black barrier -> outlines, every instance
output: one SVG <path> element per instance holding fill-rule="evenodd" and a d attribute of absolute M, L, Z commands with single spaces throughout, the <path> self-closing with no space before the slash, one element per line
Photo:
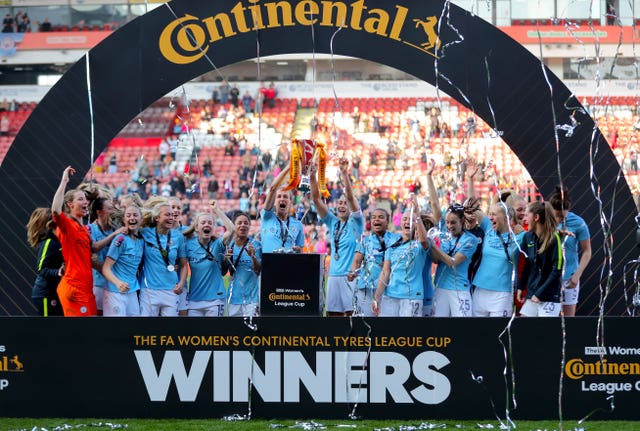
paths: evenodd
<path fill-rule="evenodd" d="M 14 417 L 145 417 L 206 418 L 247 413 L 250 406 L 254 418 L 346 418 L 352 413 L 362 418 L 417 419 L 421 418 L 490 419 L 505 412 L 504 351 L 497 338 L 507 324 L 507 319 L 409 319 L 387 318 L 382 321 L 330 318 L 256 318 L 252 328 L 235 318 L 124 318 L 120 319 L 0 318 L 0 325 L 5 329 L 0 337 L 0 415 Z M 512 326 L 512 350 L 517 408 L 510 407 L 513 419 L 556 419 L 561 375 L 564 419 L 578 419 L 599 408 L 591 419 L 640 419 L 640 347 L 627 336 L 640 330 L 640 321 L 608 317 L 603 322 L 607 329 L 606 345 L 596 343 L 597 318 L 568 318 L 566 356 L 561 355 L 562 331 L 560 319 L 516 319 Z M 610 411 L 612 395 L 616 409 Z"/>
<path fill-rule="evenodd" d="M 14 141 L 0 168 L 0 201 L 9 209 L 0 220 L 0 314 L 34 314 L 28 291 L 34 278 L 35 255 L 26 245 L 24 227 L 35 206 L 49 206 L 63 169 L 72 164 L 82 175 L 91 164 L 93 136 L 96 157 L 111 139 L 144 108 L 185 82 L 213 69 L 257 57 L 257 45 L 261 56 L 292 53 L 319 53 L 352 56 L 388 65 L 431 83 L 469 108 L 486 121 L 516 153 L 543 194 L 548 195 L 559 181 L 557 167 L 561 167 L 564 183 L 571 191 L 573 209 L 586 220 L 592 234 L 593 258 L 583 277 L 579 314 L 598 314 L 601 292 L 608 288 L 605 314 L 623 314 L 629 301 L 623 290 L 622 271 L 626 261 L 637 258 L 634 217 L 637 211 L 625 178 L 619 178 L 620 166 L 605 139 L 568 88 L 525 48 L 482 19 L 445 1 L 376 0 L 340 1 L 261 2 L 230 0 L 173 0 L 118 29 L 69 70 L 39 104 Z M 90 76 L 92 103 L 90 110 L 87 83 Z M 561 128 L 576 123 L 570 135 Z M 605 258 L 614 256 L 612 267 L 607 266 Z M 594 190 L 601 194 L 602 203 L 594 198 Z M 613 236 L 606 239 L 604 229 Z M 609 243 L 613 251 L 602 248 Z"/>

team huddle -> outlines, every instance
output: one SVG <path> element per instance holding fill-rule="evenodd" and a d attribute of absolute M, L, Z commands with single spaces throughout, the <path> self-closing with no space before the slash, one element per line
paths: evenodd
<path fill-rule="evenodd" d="M 328 236 L 330 260 L 323 303 L 327 316 L 405 317 L 512 316 L 515 311 L 523 316 L 574 316 L 579 290 L 579 280 L 591 257 L 589 232 L 583 219 L 571 212 L 568 191 L 559 187 L 547 201 L 528 203 L 513 192 L 498 193 L 485 214 L 474 194 L 473 175 L 469 175 L 468 196 L 463 204 L 453 204 L 442 212 L 431 176 L 433 165 L 426 173 L 428 196 L 422 204 L 414 193 L 408 197 L 398 232 L 389 231 L 389 212 L 380 208 L 373 209 L 367 223 L 352 189 L 348 160 L 340 159 L 338 172 L 345 192 L 331 207 L 322 198 L 317 178 L 317 164 L 310 165 L 310 196 Z M 38 249 L 37 276 L 31 296 L 40 315 L 91 316 L 258 316 L 262 253 L 302 253 L 306 238 L 303 224 L 291 213 L 292 195 L 283 184 L 289 175 L 289 168 L 282 169 L 269 188 L 260 213 L 260 233 L 250 236 L 251 216 L 239 210 L 226 215 L 212 200 L 207 211 L 197 214 L 188 228 L 178 222 L 182 209 L 180 199 L 152 197 L 143 203 L 133 195 L 121 200 L 117 209 L 109 196 L 102 196 L 89 186 L 65 192 L 74 168 L 66 167 L 50 208 L 36 208 L 27 227 L 29 243 Z M 220 225 L 224 226 L 224 233 L 216 237 Z"/>

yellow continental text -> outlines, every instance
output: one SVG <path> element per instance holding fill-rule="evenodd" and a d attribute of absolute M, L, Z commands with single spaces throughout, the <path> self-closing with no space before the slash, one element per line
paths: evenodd
<path fill-rule="evenodd" d="M 388 9 L 370 8 L 365 5 L 365 0 L 358 0 L 354 2 L 303 0 L 295 2 L 284 0 L 268 2 L 257 0 L 249 0 L 246 6 L 240 0 L 229 11 L 202 18 L 187 14 L 172 21 L 162 31 L 159 38 L 159 49 L 166 60 L 175 64 L 187 64 L 197 61 L 205 55 L 212 43 L 244 33 L 265 29 L 318 25 L 325 27 L 341 27 L 368 33 L 398 41 L 403 41 L 401 35 L 409 10 L 399 5 L 390 5 Z"/>
<path fill-rule="evenodd" d="M 606 359 L 593 362 L 586 362 L 578 357 L 567 361 L 565 368 L 565 374 L 570 378 L 575 380 L 583 378 L 584 376 L 601 375 L 640 375 L 640 363 L 636 362 L 618 363 L 609 363 Z"/>
<path fill-rule="evenodd" d="M 242 338 L 242 345 L 250 347 L 330 347 L 328 336 L 261 336 L 255 335 L 253 336 L 246 336 Z"/>

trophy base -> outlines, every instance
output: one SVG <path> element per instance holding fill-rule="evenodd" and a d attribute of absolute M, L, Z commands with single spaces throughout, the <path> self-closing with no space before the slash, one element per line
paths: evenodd
<path fill-rule="evenodd" d="M 304 192 L 309 192 L 310 190 L 310 180 L 308 175 L 302 175 L 299 185 L 297 189 L 298 190 Z"/>

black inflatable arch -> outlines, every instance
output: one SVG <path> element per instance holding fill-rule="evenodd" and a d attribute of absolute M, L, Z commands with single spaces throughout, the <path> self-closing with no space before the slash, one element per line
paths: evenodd
<path fill-rule="evenodd" d="M 580 106 L 565 85 L 522 46 L 488 23 L 453 5 L 443 14 L 444 1 L 374 0 L 344 1 L 320 1 L 174 0 L 125 25 L 89 52 L 96 156 L 133 117 L 153 102 L 180 85 L 212 69 L 256 57 L 258 43 L 261 56 L 290 53 L 330 53 L 333 35 L 333 54 L 357 57 L 398 68 L 436 86 L 470 108 L 498 131 L 527 168 L 538 187 L 546 196 L 558 181 L 554 132 L 554 110 L 558 125 L 571 124 L 568 106 Z M 0 169 L 1 197 L 6 209 L 0 221 L 0 314 L 32 314 L 29 296 L 34 274 L 34 254 L 26 245 L 24 225 L 35 206 L 49 206 L 65 165 L 86 168 L 91 165 L 91 119 L 88 99 L 87 64 L 84 57 L 63 76 L 36 108 L 16 138 Z M 635 205 L 625 179 L 618 180 L 619 164 L 590 117 L 580 111 L 574 115 L 579 124 L 571 137 L 560 136 L 560 164 L 565 184 L 572 190 L 573 208 L 587 220 L 592 234 L 594 257 L 583 278 L 583 300 L 579 313 L 592 314 L 597 311 L 605 251 L 600 215 L 605 213 L 611 223 L 613 260 L 611 293 L 605 307 L 608 315 L 624 313 L 626 296 L 622 287 L 622 266 L 635 255 Z M 593 195 L 590 171 L 590 155 L 594 155 L 593 168 L 603 200 L 602 211 Z"/>

